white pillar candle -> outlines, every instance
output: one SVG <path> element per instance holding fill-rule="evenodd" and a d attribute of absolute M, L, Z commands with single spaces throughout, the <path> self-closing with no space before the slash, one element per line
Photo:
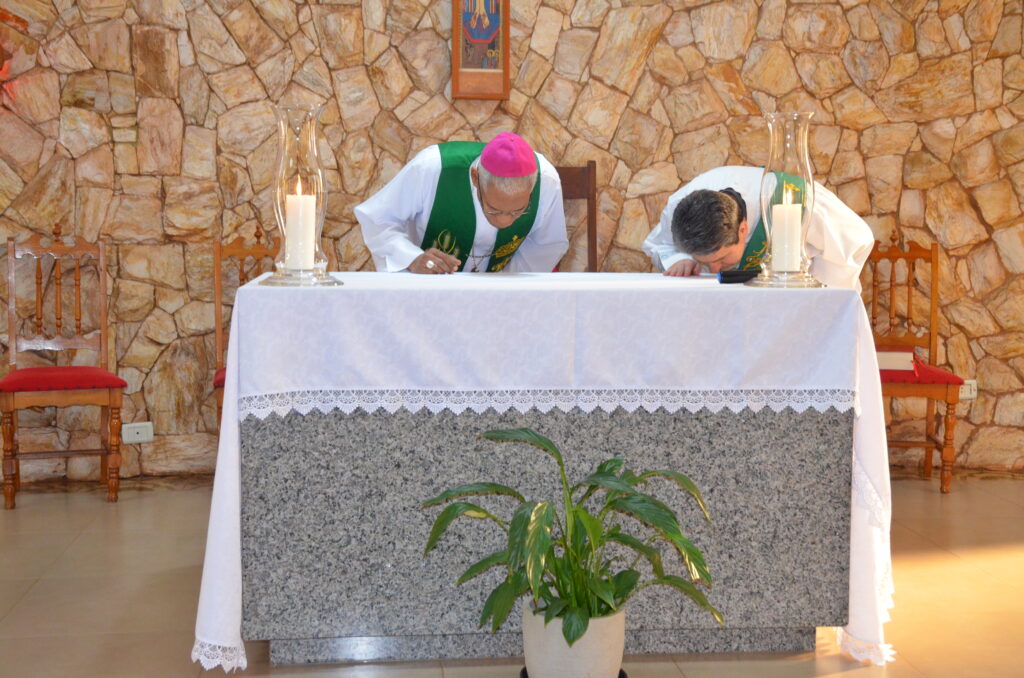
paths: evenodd
<path fill-rule="evenodd" d="M 286 227 L 285 268 L 310 270 L 314 268 L 315 250 L 316 196 L 302 194 L 301 180 L 297 180 L 296 193 L 286 195 Z"/>
<path fill-rule="evenodd" d="M 772 205 L 772 228 L 771 239 L 772 269 L 778 271 L 795 272 L 801 269 L 801 252 L 802 248 L 801 227 L 802 205 L 791 203 L 792 197 L 790 192 L 786 191 L 784 195 L 784 203 Z"/>

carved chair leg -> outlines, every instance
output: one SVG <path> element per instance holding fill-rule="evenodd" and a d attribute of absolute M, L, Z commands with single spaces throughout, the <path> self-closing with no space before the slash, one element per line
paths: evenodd
<path fill-rule="evenodd" d="M 18 410 L 14 410 L 12 416 L 14 435 L 14 449 L 13 453 L 14 457 L 14 476 L 15 492 L 20 491 L 20 461 L 17 456 L 19 452 L 18 433 Z"/>
<path fill-rule="evenodd" d="M 952 469 L 955 453 L 953 441 L 956 422 L 956 406 L 951 404 L 947 403 L 944 421 L 944 432 L 942 454 L 942 460 L 940 480 L 940 492 L 949 494 L 952 475 Z"/>
<path fill-rule="evenodd" d="M 101 447 L 103 451 L 100 455 L 99 468 L 99 482 L 107 484 L 108 458 L 110 438 L 109 419 L 109 406 L 101 406 L 100 411 L 100 425 Z"/>
<path fill-rule="evenodd" d="M 109 419 L 109 445 L 108 449 L 106 477 L 108 489 L 108 502 L 116 502 L 118 498 L 120 457 L 120 430 L 121 426 L 120 407 L 111 407 Z"/>
<path fill-rule="evenodd" d="M 937 415 L 935 409 L 935 401 L 931 398 L 927 399 L 926 422 L 926 433 L 925 437 L 927 444 L 925 448 L 923 475 L 926 478 L 930 479 L 932 475 L 933 465 L 933 457 L 934 441 L 937 424 Z"/>
<path fill-rule="evenodd" d="M 13 409 L 5 408 L 2 413 L 2 422 L 3 452 L 3 484 L 5 509 L 15 509 L 15 504 L 16 483 L 15 430 Z"/>
<path fill-rule="evenodd" d="M 221 422 L 223 411 L 223 397 L 224 389 L 220 387 L 216 389 L 217 403 L 217 419 L 218 431 Z"/>

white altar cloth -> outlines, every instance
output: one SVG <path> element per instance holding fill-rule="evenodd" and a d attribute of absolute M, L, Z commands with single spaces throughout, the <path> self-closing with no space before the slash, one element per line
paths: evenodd
<path fill-rule="evenodd" d="M 838 632 L 842 649 L 856 658 L 882 665 L 893 657 L 882 630 L 893 604 L 889 529 L 891 510 L 887 452 L 879 375 L 868 320 L 859 296 L 852 290 L 781 290 L 719 285 L 713 278 L 673 278 L 650 274 L 458 274 L 450 276 L 352 273 L 335 275 L 345 286 L 332 288 L 286 288 L 259 286 L 257 280 L 238 290 L 232 318 L 219 447 L 193 655 L 204 667 L 243 668 L 247 665 L 241 637 L 241 599 L 239 422 L 246 417 L 320 410 L 453 411 L 583 409 L 712 410 L 855 409 L 852 493 L 849 624 Z"/>

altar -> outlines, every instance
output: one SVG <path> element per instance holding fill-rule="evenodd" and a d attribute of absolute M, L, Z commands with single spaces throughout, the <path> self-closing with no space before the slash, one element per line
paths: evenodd
<path fill-rule="evenodd" d="M 193 656 L 207 665 L 245 666 L 243 640 L 269 640 L 274 663 L 338 662 L 516 656 L 522 653 L 516 612 L 498 634 L 477 628 L 480 607 L 494 583 L 485 576 L 456 588 L 457 574 L 493 547 L 498 536 L 473 523 L 456 527 L 426 559 L 421 555 L 434 513 L 419 507 L 422 500 L 459 483 L 489 480 L 513 485 L 536 497 L 549 494 L 554 476 L 546 458 L 531 451 L 482 441 L 475 436 L 486 429 L 528 426 L 555 440 L 567 455 L 570 474 L 578 477 L 604 458 L 623 455 L 632 468 L 669 468 L 686 473 L 702 488 L 713 518 L 708 526 L 682 494 L 666 486 L 656 492 L 681 516 L 684 532 L 704 551 L 715 582 L 708 598 L 726 615 L 724 628 L 681 597 L 648 589 L 628 604 L 626 654 L 739 651 L 804 651 L 814 648 L 815 626 L 841 626 L 842 648 L 860 658 L 878 661 L 889 652 L 881 632 L 891 606 L 888 467 L 876 360 L 863 304 L 851 290 L 764 290 L 720 285 L 712 278 L 679 279 L 647 274 L 539 274 L 426 276 L 356 273 L 334 275 L 345 284 L 336 288 L 268 288 L 252 283 L 238 290 L 232 320 L 220 444 Z"/>

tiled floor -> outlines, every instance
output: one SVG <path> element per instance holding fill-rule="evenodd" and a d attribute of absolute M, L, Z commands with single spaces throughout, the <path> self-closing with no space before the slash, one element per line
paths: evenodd
<path fill-rule="evenodd" d="M 125 482 L 118 505 L 107 505 L 95 487 L 82 491 L 29 490 L 18 495 L 18 510 L 0 513 L 0 677 L 194 677 L 206 674 L 189 661 L 210 494 L 209 481 L 203 480 Z M 820 631 L 818 652 L 793 655 L 668 656 L 627 658 L 625 667 L 631 678 L 808 677 L 812 676 L 938 678 L 1024 678 L 1024 478 L 989 473 L 956 476 L 952 495 L 940 496 L 936 482 L 923 481 L 910 474 L 895 474 L 893 541 L 897 604 L 886 633 L 898 652 L 897 661 L 884 668 L 862 666 L 838 655 L 830 631 Z M 333 676 L 348 678 L 515 678 L 521 662 L 434 662 L 381 666 L 270 668 L 264 643 L 249 646 L 250 668 L 244 675 Z"/>

